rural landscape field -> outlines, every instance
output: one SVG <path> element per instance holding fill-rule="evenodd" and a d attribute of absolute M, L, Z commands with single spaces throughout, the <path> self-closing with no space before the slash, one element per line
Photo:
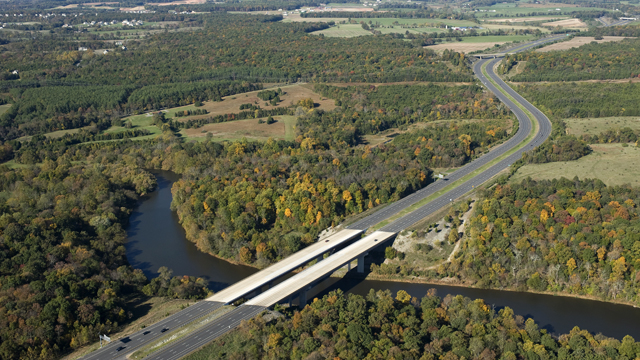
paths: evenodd
<path fill-rule="evenodd" d="M 426 1 L 370 0 L 322 3 L 309 0 L 165 0 L 143 1 L 13 0 L 0 4 L 0 359 L 172 360 L 183 359 L 359 359 L 482 360 L 640 359 L 640 4 L 635 0 L 550 1 L 518 0 Z"/>

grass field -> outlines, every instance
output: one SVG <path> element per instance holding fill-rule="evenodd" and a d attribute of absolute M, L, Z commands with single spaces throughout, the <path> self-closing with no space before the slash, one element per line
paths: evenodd
<path fill-rule="evenodd" d="M 637 131 L 640 130 L 640 117 L 605 117 L 603 118 L 574 118 L 564 119 L 567 126 L 567 133 L 573 135 L 580 136 L 584 134 L 596 135 L 611 129 L 617 129 L 627 127 Z"/>
<path fill-rule="evenodd" d="M 259 99 L 257 95 L 259 91 L 255 91 L 251 92 L 227 96 L 218 102 L 212 101 L 205 101 L 200 109 L 205 109 L 209 113 L 205 115 L 200 115 L 178 118 L 182 120 L 208 118 L 212 116 L 229 114 L 234 113 L 238 113 L 242 110 L 239 109 L 242 104 L 252 104 L 260 106 L 262 109 L 269 110 L 278 107 L 284 107 L 297 104 L 301 100 L 307 98 L 311 98 L 317 106 L 318 109 L 327 110 L 332 110 L 335 106 L 335 100 L 323 98 L 312 90 L 313 85 L 307 84 L 295 84 L 289 85 L 278 86 L 284 91 L 284 95 L 280 96 L 281 101 L 277 106 L 266 105 L 264 100 Z M 196 108 L 192 105 L 187 106 L 167 109 L 166 117 L 173 117 L 176 111 L 185 110 L 192 110 Z"/>
<path fill-rule="evenodd" d="M 510 182 L 519 182 L 528 177 L 535 180 L 559 178 L 563 177 L 571 179 L 576 176 L 581 179 L 598 178 L 609 186 L 628 184 L 640 186 L 640 148 L 631 145 L 624 148 L 622 144 L 592 144 L 593 153 L 575 161 L 527 165 L 520 168 L 512 178 Z"/>
<path fill-rule="evenodd" d="M 4 105 L 0 105 L 0 115 L 1 115 L 9 109 L 12 105 L 13 104 L 6 104 Z"/>
<path fill-rule="evenodd" d="M 135 138 L 133 139 L 137 140 L 141 140 L 155 137 L 162 132 L 157 126 L 153 125 L 153 117 L 145 114 L 140 115 L 136 115 L 125 118 L 123 122 L 131 121 L 132 125 L 132 129 L 145 129 L 151 132 L 152 134 Z M 125 127 L 115 127 L 115 126 L 105 130 L 105 133 L 110 133 L 121 132 L 127 130 Z"/>
<path fill-rule="evenodd" d="M 271 124 L 260 124 L 258 119 L 250 119 L 211 124 L 205 125 L 199 128 L 182 130 L 180 133 L 190 140 L 203 140 L 207 139 L 208 133 L 212 135 L 211 140 L 218 141 L 232 141 L 244 138 L 251 140 L 267 140 L 268 138 L 279 139 L 293 140 L 295 136 L 294 128 L 296 121 L 296 116 L 274 116 L 273 118 L 278 122 Z"/>

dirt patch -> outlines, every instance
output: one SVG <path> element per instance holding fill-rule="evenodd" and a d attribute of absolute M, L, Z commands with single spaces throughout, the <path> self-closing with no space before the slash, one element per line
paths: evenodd
<path fill-rule="evenodd" d="M 205 0 L 182 0 L 178 1 L 163 3 L 147 3 L 148 5 L 159 6 L 179 5 L 192 4 L 203 4 L 207 1 Z"/>
<path fill-rule="evenodd" d="M 469 53 L 475 51 L 488 49 L 494 47 L 496 44 L 501 45 L 507 42 L 488 42 L 472 43 L 454 42 L 446 43 L 425 47 L 438 52 L 443 51 L 446 49 L 451 50 L 458 52 Z"/>
<path fill-rule="evenodd" d="M 541 52 L 555 51 L 564 50 L 581 46 L 592 42 L 593 41 L 599 43 L 615 41 L 621 41 L 627 37 L 615 36 L 604 36 L 602 40 L 597 40 L 593 37 L 575 37 L 571 40 L 552 44 L 536 50 L 536 51 Z"/>
<path fill-rule="evenodd" d="M 204 115 L 192 116 L 179 119 L 183 121 L 194 119 L 206 118 L 211 116 L 238 113 L 240 112 L 240 105 L 245 104 L 253 104 L 267 110 L 273 109 L 277 107 L 284 107 L 297 104 L 300 100 L 311 97 L 316 105 L 316 108 L 324 110 L 331 110 L 336 107 L 334 99 L 329 99 L 322 97 L 311 89 L 312 85 L 306 84 L 297 84 L 289 86 L 283 86 L 279 87 L 286 93 L 281 97 L 281 101 L 277 106 L 265 105 L 265 101 L 260 99 L 257 95 L 259 91 L 245 93 L 224 97 L 221 102 L 206 101 L 201 108 L 207 110 L 208 114 Z"/>
<path fill-rule="evenodd" d="M 556 8 L 569 7 L 577 7 L 580 5 L 574 4 L 555 3 L 551 3 L 533 4 L 529 3 L 524 6 L 518 7 L 521 8 L 548 8 L 552 7 Z"/>
<path fill-rule="evenodd" d="M 555 27 L 557 26 L 565 28 L 588 28 L 587 24 L 586 24 L 579 19 L 565 19 L 567 20 L 562 20 L 544 23 L 540 25 L 545 26 Z"/>
<path fill-rule="evenodd" d="M 183 131 L 185 135 L 192 138 L 203 137 L 210 133 L 216 138 L 222 140 L 230 140 L 239 139 L 243 137 L 247 138 L 260 139 L 271 137 L 276 138 L 284 138 L 285 134 L 285 122 L 281 120 L 277 116 L 273 118 L 280 121 L 272 124 L 259 124 L 257 119 L 250 119 L 212 124 L 208 124 L 196 129 L 187 129 Z"/>
<path fill-rule="evenodd" d="M 134 7 L 124 8 L 125 7 L 118 9 L 121 11 L 141 11 L 145 10 L 145 7 L 143 6 L 138 6 Z"/>
<path fill-rule="evenodd" d="M 371 85 L 376 87 L 380 86 L 397 85 L 428 85 L 433 84 L 437 85 L 454 86 L 471 85 L 474 83 L 468 82 L 448 82 L 444 83 L 440 82 L 434 82 L 412 81 L 402 81 L 400 82 L 378 83 L 326 83 L 329 85 L 338 87 L 361 86 L 369 86 Z"/>
<path fill-rule="evenodd" d="M 527 22 L 551 20 L 557 19 L 563 17 L 555 16 L 549 16 L 545 17 L 529 17 L 517 18 L 499 19 L 495 19 L 485 20 L 488 22 L 492 22 L 503 23 L 501 22 L 516 23 Z"/>

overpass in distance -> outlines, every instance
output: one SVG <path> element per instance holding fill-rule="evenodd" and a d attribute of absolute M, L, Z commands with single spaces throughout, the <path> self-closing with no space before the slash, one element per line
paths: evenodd
<path fill-rule="evenodd" d="M 336 270 L 345 266 L 349 268 L 353 260 L 358 259 L 358 272 L 364 272 L 364 257 L 378 246 L 393 239 L 397 233 L 444 207 L 453 200 L 471 191 L 499 173 L 521 157 L 522 153 L 542 144 L 551 133 L 551 124 L 547 117 L 502 81 L 493 71 L 494 66 L 501 59 L 476 61 L 473 70 L 482 83 L 513 111 L 519 122 L 519 129 L 510 139 L 440 180 L 375 212 L 340 231 L 241 281 L 153 325 L 122 339 L 115 341 L 103 348 L 87 355 L 84 359 L 92 360 L 113 359 L 125 359 L 127 355 L 188 323 L 212 313 L 216 309 L 242 298 L 248 298 L 247 302 L 147 357 L 154 360 L 173 360 L 178 359 L 196 350 L 239 325 L 241 321 L 250 319 L 284 299 L 290 299 L 297 296 L 303 305 L 306 301 L 306 292 L 315 284 L 329 276 Z M 360 238 L 368 229 L 439 192 L 463 178 L 468 179 L 443 194 L 370 234 Z M 539 126 L 538 132 L 527 144 L 496 162 L 496 160 L 514 149 L 528 138 L 533 125 L 526 113 L 493 85 L 482 73 L 481 68 L 484 64 L 489 77 L 522 106 L 532 113 Z M 524 51 L 543 43 L 557 40 L 562 35 L 525 44 L 511 51 Z M 294 270 L 314 260 L 319 262 L 277 284 L 275 282 Z M 491 163 L 490 167 L 477 174 L 472 174 Z"/>

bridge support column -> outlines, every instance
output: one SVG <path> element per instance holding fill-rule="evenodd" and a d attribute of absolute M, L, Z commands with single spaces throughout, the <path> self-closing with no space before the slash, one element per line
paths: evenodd
<path fill-rule="evenodd" d="M 300 291 L 299 296 L 299 307 L 303 309 L 306 304 L 307 300 L 307 288 L 305 287 L 304 289 Z"/>
<path fill-rule="evenodd" d="M 366 252 L 358 257 L 357 270 L 358 273 L 364 273 L 364 258 L 366 254 Z"/>
<path fill-rule="evenodd" d="M 347 271 L 350 271 L 351 270 L 351 266 L 352 260 L 348 262 L 347 265 Z"/>

